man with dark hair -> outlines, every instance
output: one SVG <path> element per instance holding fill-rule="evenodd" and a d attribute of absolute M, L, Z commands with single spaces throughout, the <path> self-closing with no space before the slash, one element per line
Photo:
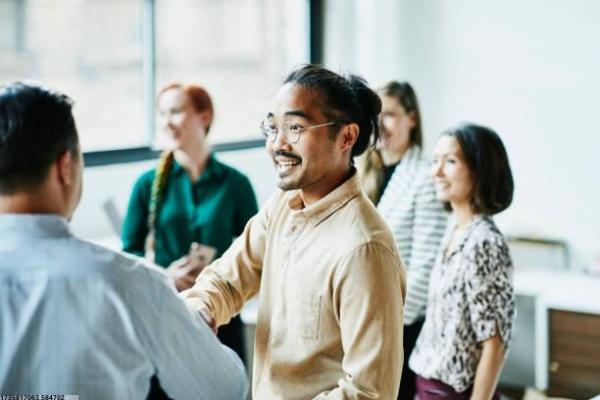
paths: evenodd
<path fill-rule="evenodd" d="M 0 119 L 2 136 L 0 140 L 0 194 L 6 195 L 35 188 L 45 180 L 49 171 L 51 163 L 68 150 L 69 164 L 79 157 L 77 134 L 74 121 L 71 115 L 71 100 L 63 95 L 18 83 L 13 85 L 1 88 L 3 101 L 0 110 Z M 36 109 L 36 118 L 22 118 L 31 109 Z M 75 192 L 78 197 L 81 191 L 79 186 Z"/>
<path fill-rule="evenodd" d="M 175 399 L 241 399 L 244 395 L 247 384 L 243 365 L 233 352 L 221 346 L 202 319 L 189 312 L 164 273 L 138 259 L 123 255 L 75 238 L 69 231 L 68 223 L 81 197 L 83 163 L 70 98 L 39 86 L 17 83 L 0 87 L 0 394 L 78 394 L 83 399 L 145 399 L 149 389 L 150 378 L 156 374 L 166 392 Z"/>
<path fill-rule="evenodd" d="M 240 310 L 246 300 L 259 293 L 253 378 L 253 397 L 259 399 L 391 399 L 397 396 L 403 360 L 402 341 L 405 276 L 402 264 L 389 229 L 361 189 L 351 158 L 364 151 L 377 135 L 381 103 L 376 93 L 368 88 L 365 81 L 355 76 L 343 77 L 319 66 L 307 65 L 291 73 L 276 96 L 274 104 L 261 127 L 266 140 L 267 150 L 275 165 L 280 189 L 247 225 L 244 232 L 221 258 L 205 269 L 191 289 L 184 293 L 190 307 L 198 311 L 215 327 L 225 323 Z"/>

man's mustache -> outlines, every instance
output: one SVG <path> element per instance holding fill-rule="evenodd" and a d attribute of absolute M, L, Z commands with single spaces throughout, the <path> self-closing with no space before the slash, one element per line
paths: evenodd
<path fill-rule="evenodd" d="M 302 161 L 301 157 L 295 154 L 289 152 L 278 150 L 274 152 L 274 156 L 277 157 L 277 156 L 281 156 L 294 159 L 300 162 Z"/>

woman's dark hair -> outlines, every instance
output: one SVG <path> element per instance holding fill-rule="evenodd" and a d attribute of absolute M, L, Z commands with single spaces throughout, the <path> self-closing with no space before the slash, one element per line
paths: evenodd
<path fill-rule="evenodd" d="M 377 94 L 367 86 L 367 82 L 362 78 L 356 75 L 341 76 L 319 65 L 309 64 L 301 67 L 290 73 L 284 81 L 284 85 L 289 83 L 316 91 L 320 96 L 322 114 L 332 121 L 338 121 L 346 123 L 356 123 L 359 128 L 359 134 L 351 152 L 352 157 L 362 154 L 371 143 L 375 143 L 379 135 L 378 116 L 381 111 L 381 101 Z M 332 134 L 337 134 L 337 130 L 331 130 Z"/>
<path fill-rule="evenodd" d="M 498 134 L 489 128 L 469 123 L 463 123 L 441 134 L 456 138 L 463 154 L 464 159 L 470 171 L 473 182 L 472 206 L 476 212 L 490 215 L 498 213 L 508 208 L 512 201 L 514 189 L 513 178 L 506 150 Z"/>
<path fill-rule="evenodd" d="M 75 122 L 72 113 L 72 102 L 69 97 L 40 86 L 17 82 L 0 86 L 0 194 L 11 194 L 37 186 L 46 179 L 50 166 L 59 156 L 67 150 L 77 157 L 79 144 Z"/>
<path fill-rule="evenodd" d="M 422 147 L 423 145 L 423 138 L 421 116 L 418 102 L 416 94 L 411 85 L 407 82 L 390 81 L 380 89 L 380 93 L 389 97 L 395 98 L 402 107 L 403 107 L 407 114 L 414 113 L 415 125 L 411 130 L 410 135 L 410 144 Z"/>

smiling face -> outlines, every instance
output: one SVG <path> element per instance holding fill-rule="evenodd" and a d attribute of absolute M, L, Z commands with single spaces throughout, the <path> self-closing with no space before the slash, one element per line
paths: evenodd
<path fill-rule="evenodd" d="M 392 163 L 400 160 L 403 155 L 410 146 L 411 138 L 411 131 L 416 125 L 414 112 L 407 112 L 403 106 L 399 103 L 397 98 L 391 96 L 381 95 L 382 105 L 382 111 L 380 116 L 381 126 L 381 134 L 376 146 L 383 154 L 385 159 L 389 159 Z"/>
<path fill-rule="evenodd" d="M 465 161 L 461 148 L 456 138 L 448 135 L 442 135 L 438 140 L 434 148 L 433 161 L 431 171 L 435 184 L 438 200 L 446 202 L 450 202 L 455 209 L 458 206 L 471 206 L 473 189 L 472 177 L 468 166 Z"/>
<path fill-rule="evenodd" d="M 180 149 L 184 149 L 190 146 L 202 145 L 205 139 L 206 125 L 205 117 L 202 112 L 196 111 L 193 106 L 186 93 L 181 88 L 173 88 L 165 91 L 161 94 L 158 100 L 158 105 L 159 123 L 161 127 L 173 142 L 173 147 Z"/>
<path fill-rule="evenodd" d="M 322 197 L 335 188 L 347 175 L 350 170 L 349 156 L 353 142 L 349 143 L 344 138 L 344 134 L 338 133 L 333 139 L 330 134 L 330 129 L 341 129 L 332 125 L 304 130 L 297 143 L 290 143 L 283 135 L 279 133 L 274 141 L 267 140 L 266 146 L 276 168 L 278 186 L 283 190 L 301 189 L 305 203 L 309 203 Z M 320 110 L 320 102 L 316 91 L 291 84 L 285 84 L 276 95 L 273 110 L 267 114 L 266 123 L 276 127 L 280 132 L 282 124 L 295 125 L 299 127 L 307 127 L 328 122 Z"/>

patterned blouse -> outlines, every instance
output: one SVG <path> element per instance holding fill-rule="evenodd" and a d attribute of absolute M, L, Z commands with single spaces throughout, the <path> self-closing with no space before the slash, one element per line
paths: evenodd
<path fill-rule="evenodd" d="M 444 257 L 445 250 L 448 246 L 455 224 L 449 224 L 442 246 L 431 275 L 425 323 L 409 362 L 410 368 L 422 377 L 439 380 L 451 386 L 458 392 L 462 392 L 472 386 L 482 350 L 481 342 L 498 334 L 507 348 L 510 341 L 512 328 L 515 315 L 515 303 L 512 276 L 513 267 L 506 241 L 490 217 L 480 215 L 475 217 L 456 242 L 458 246 Z"/>

